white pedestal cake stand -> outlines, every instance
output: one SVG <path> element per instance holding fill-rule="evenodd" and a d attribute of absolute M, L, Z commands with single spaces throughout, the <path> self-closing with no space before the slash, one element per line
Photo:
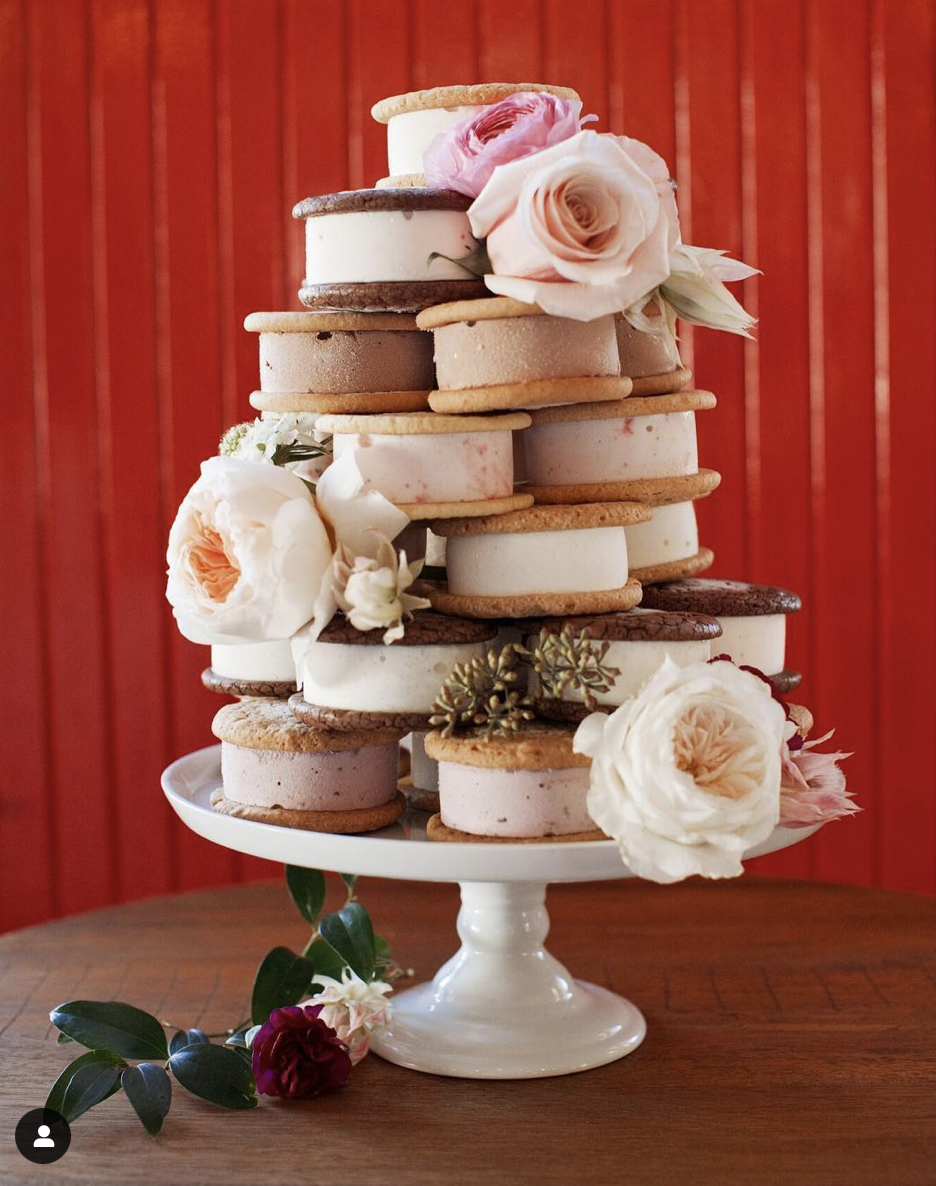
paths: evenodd
<path fill-rule="evenodd" d="M 631 877 L 614 842 L 503 844 L 428 842 L 423 813 L 407 813 L 397 824 L 367 835 L 345 836 L 308 832 L 242 820 L 214 812 L 208 800 L 220 781 L 220 746 L 212 746 L 187 755 L 169 766 L 161 778 L 164 791 L 175 812 L 198 835 L 233 850 L 292 865 L 392 878 L 460 883 L 462 903 L 456 927 L 463 946 L 429 982 L 395 994 L 392 1023 L 375 1038 L 371 1047 L 384 1059 L 412 1069 L 449 1076 L 500 1079 L 534 1078 L 581 1071 L 616 1060 L 636 1049 L 646 1034 L 645 1020 L 635 1005 L 604 988 L 576 979 L 543 947 L 549 924 L 544 900 L 548 882 L 575 882 Z M 779 829 L 746 856 L 752 857 L 779 850 L 811 835 L 814 829 Z"/>

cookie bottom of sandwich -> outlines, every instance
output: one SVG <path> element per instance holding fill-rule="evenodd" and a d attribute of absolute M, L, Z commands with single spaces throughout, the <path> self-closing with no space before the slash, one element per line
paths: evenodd
<path fill-rule="evenodd" d="M 298 294 L 300 302 L 308 308 L 370 312 L 416 312 L 433 305 L 458 300 L 487 296 L 487 290 L 482 279 L 450 280 L 419 280 L 325 283 L 301 286 Z"/>
<path fill-rule="evenodd" d="M 218 694 L 241 697 L 272 699 L 286 699 L 296 692 L 296 685 L 294 681 L 274 681 L 241 679 L 218 675 L 210 666 L 201 673 L 201 681 L 206 688 Z"/>
<path fill-rule="evenodd" d="M 344 811 L 306 811 L 246 804 L 227 799 L 221 787 L 211 794 L 210 801 L 215 811 L 227 815 L 256 822 L 297 829 L 323 833 L 352 834 L 375 831 L 397 821 L 405 810 L 405 800 L 399 792 L 386 804 L 375 807 Z"/>
<path fill-rule="evenodd" d="M 693 380 L 693 372 L 689 369 L 682 366 L 671 371 L 653 375 L 638 377 L 632 377 L 633 389 L 633 394 L 647 396 L 669 394 L 680 390 Z"/>
<path fill-rule="evenodd" d="M 427 823 L 427 837 L 430 841 L 443 842 L 510 844 L 557 843 L 568 842 L 599 841 L 609 839 L 600 829 L 589 831 L 558 835 L 551 835 L 528 837 L 512 837 L 488 836 L 470 833 L 451 828 L 443 823 L 440 814 L 434 814 Z"/>
<path fill-rule="evenodd" d="M 427 390 L 408 390 L 342 393 L 253 391 L 248 398 L 253 409 L 261 412 L 327 414 L 379 414 L 423 411 L 429 408 Z"/>
<path fill-rule="evenodd" d="M 311 727 L 338 732 L 353 732 L 390 729 L 404 732 L 429 730 L 429 714 L 414 712 L 375 711 L 343 709 L 317 705 L 306 701 L 300 691 L 289 697 L 289 707 L 295 717 Z"/>
<path fill-rule="evenodd" d="M 642 584 L 647 584 L 675 579 L 681 577 L 692 576 L 708 569 L 714 562 L 714 553 L 709 547 L 701 547 L 695 555 L 686 558 L 631 570 L 631 575 Z"/>
<path fill-rule="evenodd" d="M 438 813 L 440 809 L 439 791 L 426 790 L 412 785 L 412 775 L 406 775 L 399 780 L 398 787 L 405 798 L 408 808 L 428 813 Z"/>
<path fill-rule="evenodd" d="M 464 617 L 486 619 L 565 616 L 611 612 L 630 609 L 639 603 L 643 592 L 638 581 L 632 575 L 624 586 L 618 589 L 583 592 L 513 594 L 497 596 L 463 595 L 451 593 L 446 586 L 427 583 L 421 591 L 430 600 L 432 607 L 440 612 Z"/>

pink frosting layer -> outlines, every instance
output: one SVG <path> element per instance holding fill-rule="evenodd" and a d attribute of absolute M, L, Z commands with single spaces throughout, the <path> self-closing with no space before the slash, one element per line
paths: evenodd
<path fill-rule="evenodd" d="M 221 769 L 225 796 L 234 801 L 258 806 L 317 811 L 343 811 L 375 807 L 389 802 L 396 793 L 398 750 L 396 743 L 335 752 L 289 752 L 248 748 L 228 743 L 221 743 Z"/>
<path fill-rule="evenodd" d="M 439 787 L 442 821 L 448 826 L 471 834 L 517 838 L 565 834 L 593 830 L 596 826 L 586 809 L 589 770 L 586 766 L 559 770 L 533 770 L 507 771 L 467 766 L 448 762 L 439 762 Z"/>
<path fill-rule="evenodd" d="M 694 412 L 676 412 L 657 415 L 621 417 L 617 419 L 553 422 L 533 425 L 523 433 L 528 480 L 535 485 L 572 484 L 679 476 L 698 472 L 698 455 Z"/>
<path fill-rule="evenodd" d="M 369 487 L 378 490 L 392 501 L 399 503 L 420 503 L 442 501 L 466 501 L 505 497 L 513 492 L 513 450 L 510 431 L 395 435 L 335 434 L 334 455 L 337 461 L 347 450 L 356 448 L 359 467 Z"/>

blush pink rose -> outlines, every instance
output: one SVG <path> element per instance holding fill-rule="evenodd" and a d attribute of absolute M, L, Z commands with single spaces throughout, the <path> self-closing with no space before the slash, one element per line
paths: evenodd
<path fill-rule="evenodd" d="M 580 131 L 583 124 L 598 118 L 593 115 L 581 118 L 582 102 L 566 100 L 548 93 L 524 93 L 512 95 L 473 114 L 434 138 L 424 156 L 424 171 L 428 185 L 458 191 L 474 198 L 480 193 L 496 167 L 528 156 L 570 138 Z"/>
<path fill-rule="evenodd" d="M 533 155 L 498 167 L 468 212 L 475 236 L 485 238 L 493 272 L 484 277 L 490 291 L 538 305 L 549 314 L 586 321 L 623 309 L 646 297 L 670 275 L 670 255 L 679 238 L 678 218 L 665 163 L 645 144 L 625 138 L 582 131 L 573 137 Z"/>

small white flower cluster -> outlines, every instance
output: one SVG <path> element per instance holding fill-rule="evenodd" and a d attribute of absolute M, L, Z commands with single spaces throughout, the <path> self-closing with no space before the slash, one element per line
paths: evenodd
<path fill-rule="evenodd" d="M 280 465 L 284 468 L 298 472 L 300 476 L 312 480 L 319 476 L 331 459 L 331 438 L 316 429 L 317 414 L 303 413 L 267 414 L 253 421 L 232 426 L 222 437 L 219 449 L 221 455 L 246 460 Z"/>

